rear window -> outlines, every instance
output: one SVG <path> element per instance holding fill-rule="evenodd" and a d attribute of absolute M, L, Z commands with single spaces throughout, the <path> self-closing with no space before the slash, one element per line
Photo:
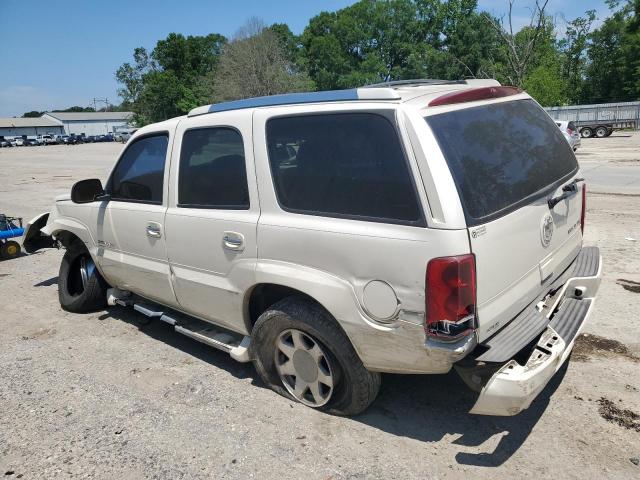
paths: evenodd
<path fill-rule="evenodd" d="M 413 225 L 423 225 L 423 220 L 410 170 L 394 126 L 387 118 L 376 113 L 334 113 L 323 115 L 311 115 L 273 118 L 267 122 L 267 140 L 271 169 L 278 201 L 283 209 L 298 213 L 390 223 Z"/>
<path fill-rule="evenodd" d="M 487 222 L 510 212 L 546 193 L 575 172 L 578 166 L 570 146 L 554 123 L 542 109 L 532 100 L 520 100 L 468 108 L 427 117 L 426 121 L 435 135 L 448 164 L 460 195 L 468 225 L 472 226 Z"/>

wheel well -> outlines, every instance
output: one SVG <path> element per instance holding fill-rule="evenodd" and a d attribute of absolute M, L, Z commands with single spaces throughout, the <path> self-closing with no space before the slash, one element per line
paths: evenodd
<path fill-rule="evenodd" d="M 270 307 L 284 298 L 291 296 L 299 296 L 317 304 L 324 308 L 319 302 L 310 296 L 296 289 L 276 284 L 259 284 L 252 289 L 247 305 L 247 318 L 246 323 L 247 331 L 250 332 L 260 315 Z"/>
<path fill-rule="evenodd" d="M 69 248 L 70 244 L 79 243 L 84 246 L 84 242 L 76 235 L 66 230 L 63 230 L 55 233 L 55 239 L 59 241 L 65 248 Z"/>

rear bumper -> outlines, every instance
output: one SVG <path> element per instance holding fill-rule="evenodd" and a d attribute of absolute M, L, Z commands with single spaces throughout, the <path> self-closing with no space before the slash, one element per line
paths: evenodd
<path fill-rule="evenodd" d="M 533 401 L 563 364 L 571 352 L 576 338 L 580 333 L 593 309 L 601 278 L 602 262 L 598 248 L 590 247 L 582 250 L 568 277 L 555 296 L 545 315 L 541 314 L 547 323 L 525 363 L 522 359 L 523 349 L 498 368 L 482 387 L 479 397 L 470 412 L 476 414 L 507 416 L 514 415 L 529 407 Z M 477 358 L 483 362 L 482 357 L 491 359 L 490 351 L 494 347 L 500 353 L 500 332 L 493 339 L 489 350 Z M 507 340 L 512 341 L 515 333 L 505 328 Z"/>

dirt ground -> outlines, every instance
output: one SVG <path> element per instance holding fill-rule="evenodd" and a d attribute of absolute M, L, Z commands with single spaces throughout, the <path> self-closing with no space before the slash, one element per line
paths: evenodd
<path fill-rule="evenodd" d="M 615 134 L 608 139 L 585 139 L 577 157 L 584 163 L 586 179 L 596 185 L 589 194 L 585 243 L 600 246 L 605 264 L 603 281 L 595 310 L 574 355 L 527 412 L 511 418 L 472 416 L 467 413 L 475 398 L 454 373 L 438 376 L 385 375 L 380 396 L 367 412 L 352 419 L 329 416 L 281 398 L 260 384 L 251 365 L 235 363 L 229 356 L 177 334 L 167 324 L 145 323 L 145 317 L 120 307 L 86 315 L 67 314 L 58 307 L 57 274 L 62 251 L 50 250 L 0 263 L 0 477 L 32 479 L 51 478 L 195 479 L 206 478 L 309 479 L 518 478 L 640 479 L 640 317 L 638 311 L 640 272 L 640 135 Z M 68 192 L 75 180 L 93 177 L 105 179 L 122 145 L 115 144 L 0 149 L 0 212 L 29 218 L 49 208 L 55 195 Z"/>

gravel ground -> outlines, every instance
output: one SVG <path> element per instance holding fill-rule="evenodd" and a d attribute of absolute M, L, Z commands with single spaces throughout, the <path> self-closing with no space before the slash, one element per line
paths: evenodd
<path fill-rule="evenodd" d="M 630 136 L 615 134 L 609 140 L 585 139 L 577 157 L 587 162 L 598 186 L 588 200 L 586 243 L 600 246 L 606 267 L 596 309 L 574 355 L 530 408 L 515 418 L 468 416 L 474 397 L 454 373 L 438 376 L 385 375 L 380 397 L 365 414 L 351 419 L 326 415 L 281 398 L 260 384 L 251 365 L 235 363 L 228 355 L 199 344 L 172 331 L 168 324 L 146 323 L 144 317 L 127 309 L 115 308 L 87 315 L 70 314 L 60 310 L 57 297 L 57 270 L 63 252 L 52 250 L 0 263 L 0 291 L 2 302 L 0 341 L 0 474 L 8 478 L 189 478 L 361 479 L 464 478 L 640 478 L 639 390 L 640 348 L 637 307 L 640 277 L 640 190 L 627 181 L 622 195 L 616 189 L 617 168 L 624 168 L 624 178 L 640 180 L 640 133 Z M 121 144 L 0 149 L 0 212 L 29 217 L 48 209 L 55 195 L 67 192 L 74 181 L 92 177 L 105 179 Z M 597 168 L 613 177 L 598 178 Z"/>

